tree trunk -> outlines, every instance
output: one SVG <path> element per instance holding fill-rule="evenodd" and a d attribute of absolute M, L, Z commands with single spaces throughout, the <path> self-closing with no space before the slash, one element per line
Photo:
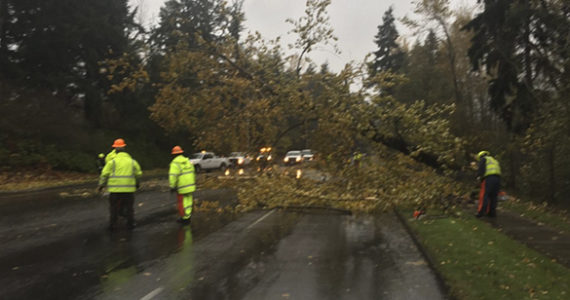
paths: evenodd
<path fill-rule="evenodd" d="M 454 88 L 455 97 L 455 101 L 456 105 L 460 105 L 462 102 L 462 94 L 459 85 L 459 81 L 457 76 L 456 63 L 456 57 L 455 50 L 452 43 L 450 34 L 449 34 L 446 22 L 442 18 L 437 18 L 438 22 L 442 28 L 446 38 L 446 44 L 448 51 L 448 57 L 450 65 L 450 70 L 452 75 Z"/>
<path fill-rule="evenodd" d="M 510 176 L 509 185 L 512 189 L 516 191 L 518 188 L 518 171 L 519 173 L 518 166 L 519 164 L 518 159 L 519 159 L 514 145 L 516 145 L 516 136 L 513 132 L 509 133 L 510 136 L 509 141 L 510 145 L 508 145 L 510 161 Z"/>
<path fill-rule="evenodd" d="M 530 17 L 526 20 L 525 29 L 525 47 L 524 52 L 525 84 L 531 93 L 533 89 L 533 76 L 532 72 L 531 49 L 531 40 L 530 42 L 531 36 L 530 21 Z"/>
<path fill-rule="evenodd" d="M 8 21 L 8 0 L 0 0 L 0 57 L 4 57 L 5 59 L 5 55 L 7 52 L 6 29 L 5 23 L 6 25 Z"/>
<path fill-rule="evenodd" d="M 304 49 L 299 57 L 299 59 L 297 63 L 296 69 L 296 73 L 297 77 L 299 77 L 301 69 L 301 63 L 304 55 L 308 52 L 312 45 L 312 43 L 308 43 Z"/>
<path fill-rule="evenodd" d="M 548 158 L 550 166 L 549 171 L 549 202 L 553 204 L 556 200 L 556 190 L 555 163 L 555 156 L 556 144 L 553 143 L 550 148 Z"/>

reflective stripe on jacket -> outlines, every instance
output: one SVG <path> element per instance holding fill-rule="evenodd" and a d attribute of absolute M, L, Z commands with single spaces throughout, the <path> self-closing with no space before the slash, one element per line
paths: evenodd
<path fill-rule="evenodd" d="M 492 175 L 501 175 L 501 169 L 498 161 L 492 157 L 490 156 L 485 156 L 485 173 L 483 177 L 486 177 Z"/>
<path fill-rule="evenodd" d="M 116 154 L 115 158 L 105 165 L 101 173 L 99 185 L 102 186 L 107 185 L 109 193 L 131 193 L 136 191 L 136 186 L 137 180 L 142 174 L 141 168 L 136 160 L 132 159 L 128 153 L 122 152 Z"/>
<path fill-rule="evenodd" d="M 170 188 L 176 188 L 179 194 L 185 194 L 193 192 L 196 190 L 195 179 L 195 171 L 193 165 L 188 158 L 182 155 L 177 155 L 172 161 L 170 165 L 169 174 L 169 180 Z"/>

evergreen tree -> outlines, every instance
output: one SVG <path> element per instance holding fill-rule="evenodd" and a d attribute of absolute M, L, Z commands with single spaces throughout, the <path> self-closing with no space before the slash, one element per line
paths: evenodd
<path fill-rule="evenodd" d="M 8 0 L 0 0 L 0 66 L 4 65 L 3 64 L 3 60 L 7 57 L 7 39 L 6 41 L 7 35 L 7 25 L 9 21 L 8 8 Z"/>
<path fill-rule="evenodd" d="M 404 84 L 396 89 L 395 96 L 398 101 L 405 103 L 412 103 L 418 100 L 423 100 L 428 104 L 444 103 L 449 104 L 453 97 L 453 88 L 450 83 L 447 67 L 444 55 L 441 50 L 440 43 L 435 33 L 430 30 L 423 44 L 417 43 L 407 55 L 407 65 L 402 68 L 402 71 L 408 79 Z"/>
<path fill-rule="evenodd" d="M 374 52 L 374 59 L 369 66 L 369 75 L 372 77 L 379 73 L 384 71 L 397 72 L 401 69 L 404 63 L 404 54 L 397 42 L 399 35 L 395 25 L 395 19 L 393 15 L 393 9 L 391 6 L 385 13 L 383 17 L 383 24 L 378 26 L 378 32 L 375 36 L 375 40 L 374 41 L 378 48 L 378 50 Z"/>
<path fill-rule="evenodd" d="M 426 57 L 427 59 L 427 63 L 433 66 L 437 63 L 439 44 L 437 37 L 434 31 L 430 30 L 427 36 L 423 47 L 425 50 Z"/>
<path fill-rule="evenodd" d="M 230 35 L 235 41 L 239 41 L 243 27 L 244 16 L 243 9 L 243 0 L 236 0 L 233 4 L 231 10 L 228 30 Z"/>
<path fill-rule="evenodd" d="M 570 23 L 570 9 L 567 1 L 543 1 L 485 0 L 483 11 L 464 27 L 467 30 L 474 30 L 474 35 L 469 53 L 473 67 L 488 72 L 492 77 L 489 89 L 491 107 L 500 112 L 509 129 L 520 133 L 528 126 L 538 101 L 538 93 L 545 92 L 559 91 L 569 83 L 560 81 L 568 78 L 564 65 L 568 63 L 568 51 L 570 43 L 569 33 Z"/>
<path fill-rule="evenodd" d="M 29 88 L 46 90 L 65 98 L 83 101 L 86 117 L 96 126 L 100 124 L 101 104 L 109 87 L 100 71 L 100 62 L 108 58 L 118 57 L 125 52 L 134 51 L 129 35 L 136 26 L 133 20 L 134 13 L 129 12 L 127 0 L 76 1 L 72 0 L 19 0 L 9 2 L 11 15 L 5 29 L 9 51 L 7 60 L 10 66 L 7 76 L 24 84 Z"/>
<path fill-rule="evenodd" d="M 160 22 L 157 28 L 154 29 L 151 39 L 154 46 L 160 52 L 171 50 L 180 42 L 186 42 L 189 48 L 194 48 L 199 47 L 198 37 L 210 42 L 218 41 L 229 33 L 234 38 L 239 39 L 239 34 L 242 29 L 241 22 L 243 17 L 241 1 L 236 1 L 229 10 L 225 6 L 225 1 L 219 0 L 168 0 L 161 9 L 160 14 Z"/>

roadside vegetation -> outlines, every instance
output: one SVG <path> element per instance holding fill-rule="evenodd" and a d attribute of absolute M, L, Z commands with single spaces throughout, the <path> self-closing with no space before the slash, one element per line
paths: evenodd
<path fill-rule="evenodd" d="M 453 297 L 460 299 L 567 299 L 570 286 L 570 273 L 568 269 L 545 256 L 508 237 L 488 224 L 474 218 L 466 217 L 451 217 L 437 218 L 428 214 L 424 218 L 417 220 L 411 218 L 406 221 L 418 237 L 420 242 L 433 262 L 434 266 L 441 275 L 448 286 Z M 413 211 L 403 211 L 405 216 L 411 216 Z"/>
<path fill-rule="evenodd" d="M 570 191 L 570 145 L 568 51 L 569 6 L 564 0 L 504 2 L 502 6 L 481 1 L 476 7 L 452 8 L 448 0 L 416 0 L 414 12 L 398 20 L 392 7 L 381 16 L 369 58 L 348 63 L 340 70 L 333 70 L 325 63 L 320 65 L 311 59 L 317 48 L 340 52 L 328 14 L 331 0 L 307 0 L 304 14 L 286 19 L 295 42 L 286 50 L 278 40 L 267 40 L 251 28 L 245 31 L 242 0 L 169 0 L 162 6 L 157 26 L 146 30 L 125 0 L 104 0 L 84 5 L 69 1 L 63 3 L 72 14 L 63 19 L 52 2 L 1 0 L 0 9 L 0 169 L 9 172 L 21 170 L 95 172 L 96 154 L 109 151 L 109 146 L 116 137 L 126 138 L 129 151 L 145 169 L 167 166 L 169 149 L 177 143 L 189 152 L 206 149 L 223 155 L 236 151 L 255 153 L 262 147 L 272 147 L 279 156 L 292 149 L 314 148 L 323 158 L 346 159 L 354 151 L 374 153 L 380 144 L 406 156 L 454 179 L 464 179 L 474 153 L 486 149 L 501 162 L 505 187 L 538 203 L 563 204 Z M 413 36 L 403 39 L 397 30 L 399 22 L 410 29 Z"/>

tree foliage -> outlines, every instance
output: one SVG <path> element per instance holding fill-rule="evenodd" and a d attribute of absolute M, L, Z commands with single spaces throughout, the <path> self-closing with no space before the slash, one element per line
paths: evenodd
<path fill-rule="evenodd" d="M 334 30 L 330 27 L 328 14 L 327 13 L 327 7 L 331 4 L 331 0 L 307 0 L 306 3 L 305 15 L 296 20 L 288 19 L 286 21 L 295 27 L 290 31 L 298 36 L 292 48 L 293 47 L 302 51 L 298 56 L 295 70 L 298 76 L 301 72 L 301 68 L 304 57 L 312 51 L 317 44 L 322 43 L 326 45 L 331 43 L 338 53 L 335 42 L 337 39 L 333 32 Z"/>
<path fill-rule="evenodd" d="M 401 71 L 405 76 L 407 80 L 394 89 L 396 89 L 394 97 L 400 102 L 409 104 L 421 99 L 428 104 L 448 104 L 454 102 L 451 82 L 448 77 L 447 66 L 445 59 L 441 50 L 441 45 L 439 40 L 433 31 L 429 31 L 423 44 L 417 42 L 407 54 L 407 63 Z"/>
<path fill-rule="evenodd" d="M 403 19 L 404 23 L 410 27 L 417 30 L 431 30 L 439 29 L 442 33 L 444 37 L 444 43 L 448 60 L 448 64 L 451 80 L 453 84 L 453 88 L 455 97 L 455 103 L 458 104 L 463 101 L 463 97 L 456 68 L 457 68 L 456 63 L 457 56 L 454 43 L 451 36 L 450 29 L 452 23 L 451 18 L 453 14 L 450 8 L 449 0 L 419 0 L 412 2 L 415 4 L 415 8 L 414 12 L 422 17 L 419 21 L 406 18 Z"/>
<path fill-rule="evenodd" d="M 157 51 L 166 51 L 174 49 L 179 42 L 183 42 L 190 48 L 195 48 L 200 46 L 200 39 L 210 42 L 215 42 L 225 37 L 231 32 L 234 38 L 239 37 L 241 14 L 241 5 L 239 1 L 235 2 L 231 7 L 227 7 L 227 2 L 219 0 L 168 0 L 161 9 L 159 14 L 160 20 L 159 24 L 152 32 L 151 40 Z"/>
<path fill-rule="evenodd" d="M 483 11 L 464 27 L 474 31 L 473 43 L 469 51 L 469 56 L 475 69 L 481 69 L 492 76 L 489 87 L 492 108 L 500 112 L 501 116 L 511 130 L 520 133 L 530 124 L 531 116 L 537 107 L 539 91 L 558 93 L 569 84 L 566 70 L 569 46 L 570 8 L 566 1 L 517 1 L 502 0 L 498 1 L 484 1 Z"/>
<path fill-rule="evenodd" d="M 570 153 L 568 105 L 569 79 L 569 4 L 562 0 L 479 1 L 481 10 L 452 10 L 448 0 L 414 0 L 416 19 L 404 18 L 403 22 L 415 30 L 413 43 L 399 38 L 392 9 L 387 10 L 373 42 L 377 45 L 370 61 L 348 64 L 341 70 L 331 70 L 327 64 L 319 66 L 309 58 L 319 46 L 335 46 L 336 39 L 327 14 L 331 0 L 307 0 L 304 14 L 297 19 L 288 19 L 296 39 L 286 52 L 280 45 L 280 38 L 267 42 L 257 33 L 243 35 L 243 1 L 201 0 L 168 0 L 161 10 L 159 24 L 147 32 L 133 21 L 134 11 L 128 9 L 127 1 L 0 0 L 0 95 L 4 100 L 0 139 L 0 160 L 5 161 L 24 150 L 22 139 L 39 139 L 25 157 L 33 157 L 32 163 L 47 164 L 45 157 L 57 152 L 60 141 L 74 140 L 80 145 L 65 153 L 79 151 L 85 155 L 114 135 L 134 136 L 136 157 L 157 157 L 144 162 L 158 161 L 173 140 L 188 149 L 209 149 L 223 154 L 233 151 L 254 151 L 265 146 L 273 146 L 277 155 L 290 149 L 313 148 L 325 161 L 323 168 L 339 180 L 325 183 L 303 182 L 293 188 L 291 178 L 259 178 L 241 195 L 261 195 L 276 185 L 273 207 L 287 200 L 320 204 L 327 199 L 337 199 L 343 206 L 366 211 L 389 207 L 393 202 L 377 199 L 395 199 L 411 203 L 436 203 L 444 196 L 457 197 L 452 180 L 439 175 L 464 172 L 473 151 L 489 150 L 500 159 L 506 184 L 541 200 L 560 201 L 570 188 L 568 169 Z M 375 153 L 364 169 L 345 168 L 346 161 L 354 151 Z M 90 167 L 64 163 L 50 157 L 51 165 L 84 171 Z M 37 112 L 38 118 L 27 116 L 26 112 Z M 57 110 L 62 116 L 46 116 Z"/>
<path fill-rule="evenodd" d="M 71 99 L 78 99 L 84 102 L 84 111 L 88 119 L 96 126 L 100 121 L 104 91 L 108 88 L 99 68 L 99 61 L 119 56 L 123 53 L 131 51 L 132 41 L 128 34 L 136 29 L 133 19 L 133 13 L 129 12 L 126 0 L 117 1 L 107 0 L 84 3 L 75 1 L 40 1 L 34 0 L 14 1 L 9 0 L 3 2 L 4 12 L 2 31 L 3 73 L 14 80 L 25 81 L 36 88 L 49 90 L 54 93 L 62 94 Z"/>
<path fill-rule="evenodd" d="M 384 14 L 382 20 L 382 24 L 378 26 L 378 32 L 375 36 L 374 41 L 378 49 L 373 52 L 374 57 L 369 66 L 369 71 L 371 77 L 381 72 L 398 72 L 404 66 L 404 53 L 398 44 L 399 33 L 398 32 L 395 25 L 395 19 L 393 15 L 393 7 L 390 7 Z"/>

